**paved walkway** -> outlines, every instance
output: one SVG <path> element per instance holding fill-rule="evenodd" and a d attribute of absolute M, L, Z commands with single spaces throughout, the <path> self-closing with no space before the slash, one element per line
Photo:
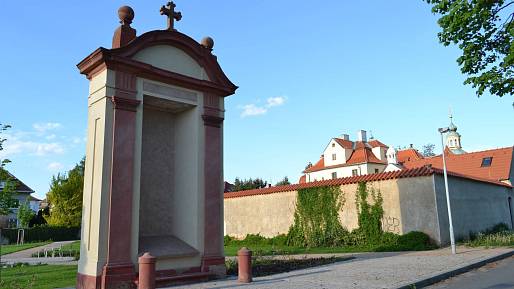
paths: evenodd
<path fill-rule="evenodd" d="M 300 270 L 263 277 L 254 278 L 254 283 L 248 284 L 239 284 L 234 277 L 230 279 L 177 287 L 172 288 L 232 288 L 236 287 L 255 288 L 342 288 L 364 288 L 368 289 L 377 288 L 397 288 L 459 268 L 496 256 L 513 251 L 511 248 L 481 249 L 458 247 L 458 255 L 452 256 L 448 248 L 431 251 L 398 253 L 372 253 L 350 254 L 322 254 L 326 256 L 355 256 L 355 259 L 318 267 Z"/>
<path fill-rule="evenodd" d="M 485 288 L 504 289 L 510 289 L 514 288 L 514 256 L 497 262 L 490 263 L 478 269 L 474 270 L 436 284 L 426 288 L 435 289 L 481 289 Z"/>
<path fill-rule="evenodd" d="M 68 244 L 75 242 L 76 241 L 62 241 L 60 242 L 55 242 L 42 246 L 32 248 L 25 250 L 12 253 L 0 256 L 0 262 L 8 264 L 19 263 L 40 264 L 73 264 L 73 257 L 49 257 L 45 258 L 43 254 L 40 258 L 32 257 L 32 254 L 46 250 L 51 251 L 52 249 L 56 249 Z"/>

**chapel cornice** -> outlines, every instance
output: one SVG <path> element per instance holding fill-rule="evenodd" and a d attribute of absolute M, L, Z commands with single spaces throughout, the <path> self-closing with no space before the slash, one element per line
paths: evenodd
<path fill-rule="evenodd" d="M 97 49 L 83 60 L 77 66 L 82 74 L 86 75 L 89 80 L 103 70 L 108 69 L 133 73 L 139 77 L 147 78 L 169 84 L 181 86 L 192 89 L 202 91 L 212 92 L 220 96 L 228 96 L 234 94 L 237 87 L 226 76 L 219 65 L 216 58 L 211 52 L 210 48 L 204 46 L 188 36 L 177 31 L 161 30 L 154 30 L 146 33 L 134 39 L 125 46 L 119 48 L 109 49 L 101 47 Z M 187 76 L 166 70 L 132 59 L 133 56 L 143 49 L 158 45 L 167 45 L 175 47 L 183 51 L 191 57 L 204 69 L 210 80 L 203 80 Z"/>

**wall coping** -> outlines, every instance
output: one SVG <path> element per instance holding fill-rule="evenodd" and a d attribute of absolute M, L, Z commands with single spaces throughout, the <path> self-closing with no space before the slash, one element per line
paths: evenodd
<path fill-rule="evenodd" d="M 430 165 L 426 165 L 420 167 L 391 172 L 387 172 L 357 176 L 348 177 L 326 180 L 272 187 L 234 192 L 228 192 L 224 194 L 224 199 L 244 197 L 258 195 L 263 195 L 284 192 L 295 191 L 302 189 L 315 187 L 334 186 L 353 184 L 363 182 L 383 181 L 404 178 L 412 178 L 417 177 L 430 176 L 435 174 L 439 175 L 443 175 L 443 170 L 431 167 Z M 449 176 L 501 186 L 509 188 L 513 188 L 513 186 L 502 182 L 479 178 L 458 173 L 449 171 L 447 171 L 448 176 Z"/>

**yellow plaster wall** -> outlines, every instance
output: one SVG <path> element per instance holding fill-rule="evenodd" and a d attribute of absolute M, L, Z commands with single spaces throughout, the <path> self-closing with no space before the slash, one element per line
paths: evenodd
<path fill-rule="evenodd" d="M 238 238 L 243 238 L 248 234 L 260 234 L 266 237 L 272 237 L 281 234 L 286 234 L 291 224 L 293 223 L 297 192 L 294 191 L 263 195 L 259 195 L 236 198 L 225 199 L 224 204 L 224 219 L 225 235 L 229 235 Z"/>
<path fill-rule="evenodd" d="M 108 95 L 114 84 L 115 71 L 105 70 L 91 80 L 90 87 L 90 94 L 88 100 L 88 117 L 87 144 L 83 201 L 83 213 L 81 237 L 81 257 L 78 263 L 78 271 L 82 274 L 96 276 L 101 274 L 102 268 L 106 261 L 107 249 L 107 223 L 99 220 L 107 220 L 109 201 L 109 178 L 111 162 L 112 140 L 112 126 L 113 112 L 112 103 Z"/>
<path fill-rule="evenodd" d="M 199 79 L 207 79 L 206 74 L 201 66 L 191 57 L 183 51 L 175 47 L 164 45 L 157 45 L 142 50 L 134 55 L 133 59 L 149 64 L 162 69 L 174 72 Z"/>

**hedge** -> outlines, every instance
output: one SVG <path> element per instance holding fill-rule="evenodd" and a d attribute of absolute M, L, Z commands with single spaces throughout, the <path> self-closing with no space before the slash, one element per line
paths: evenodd
<path fill-rule="evenodd" d="M 26 243 L 32 242 L 51 241 L 59 241 L 80 240 L 80 227 L 70 227 L 48 226 L 38 226 L 40 227 L 25 228 L 24 241 Z M 2 237 L 7 238 L 10 244 L 17 242 L 18 228 L 14 228 L 12 229 L 1 229 L 0 233 Z"/>

